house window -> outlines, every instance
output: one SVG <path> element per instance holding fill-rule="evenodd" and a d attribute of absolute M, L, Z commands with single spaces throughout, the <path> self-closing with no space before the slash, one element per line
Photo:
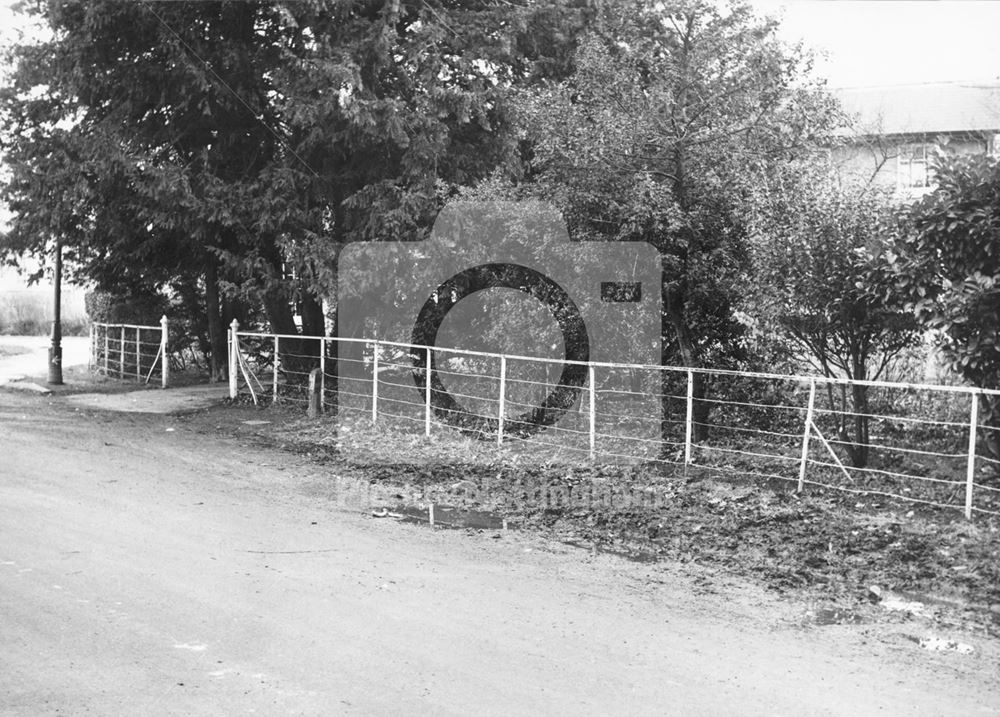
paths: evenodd
<path fill-rule="evenodd" d="M 898 158 L 898 184 L 901 189 L 927 188 L 930 184 L 929 169 L 929 158 L 931 151 L 931 144 L 911 144 L 902 146 Z"/>

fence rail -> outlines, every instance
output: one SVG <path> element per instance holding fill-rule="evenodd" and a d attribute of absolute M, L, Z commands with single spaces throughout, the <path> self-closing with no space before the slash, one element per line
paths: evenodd
<path fill-rule="evenodd" d="M 979 421 L 984 401 L 998 402 L 1000 391 L 973 388 L 680 367 L 588 362 L 488 353 L 377 340 L 302 336 L 240 331 L 235 323 L 230 330 L 230 396 L 246 391 L 257 401 L 308 403 L 308 375 L 318 368 L 321 404 L 336 409 L 341 424 L 385 424 L 402 431 L 431 433 L 448 431 L 489 439 L 505 450 L 567 462 L 659 465 L 683 470 L 793 484 L 799 492 L 811 485 L 874 498 L 880 496 L 961 510 L 970 519 L 974 513 L 1000 515 L 1000 462 L 985 450 L 985 443 L 1000 444 L 997 427 Z M 559 385 L 568 366 L 583 367 L 579 382 Z"/>
<path fill-rule="evenodd" d="M 92 370 L 107 376 L 116 376 L 120 378 L 133 377 L 138 381 L 149 383 L 158 366 L 161 386 L 167 388 L 170 380 L 170 369 L 168 357 L 169 325 L 167 317 L 162 316 L 159 326 L 130 324 L 92 323 L 90 330 L 90 343 L 91 347 L 90 366 Z"/>

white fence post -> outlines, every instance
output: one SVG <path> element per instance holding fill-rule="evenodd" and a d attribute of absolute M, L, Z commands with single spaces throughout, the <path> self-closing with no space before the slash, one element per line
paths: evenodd
<path fill-rule="evenodd" d="M 120 350 L 119 377 L 124 378 L 125 370 L 125 355 L 126 333 L 126 329 L 123 324 L 120 331 Z"/>
<path fill-rule="evenodd" d="M 239 323 L 237 319 L 233 319 L 230 328 L 229 351 L 229 376 L 230 398 L 235 399 L 238 393 L 238 377 L 237 373 L 238 369 L 237 365 L 239 348 L 238 343 L 238 333 Z"/>
<path fill-rule="evenodd" d="M 320 338 L 320 410 L 325 411 L 325 386 L 326 364 L 326 337 L 325 335 Z"/>
<path fill-rule="evenodd" d="M 425 435 L 430 437 L 431 429 L 431 390 L 432 356 L 432 350 L 429 346 L 426 350 L 426 364 L 425 387 Z"/>
<path fill-rule="evenodd" d="M 166 315 L 162 315 L 160 322 L 161 329 L 160 346 L 159 350 L 161 359 L 161 388 L 168 388 L 170 378 L 169 355 L 168 351 L 169 337 L 169 321 Z"/>
<path fill-rule="evenodd" d="M 376 340 L 373 345 L 373 362 L 372 366 L 373 376 L 371 413 L 371 422 L 374 426 L 377 422 L 378 408 L 378 387 L 379 359 L 380 347 Z"/>
<path fill-rule="evenodd" d="M 89 347 L 88 370 L 93 371 L 96 367 L 96 325 L 92 322 L 89 327 L 89 336 L 90 342 Z"/>
<path fill-rule="evenodd" d="M 978 424 L 979 400 L 979 394 L 976 392 L 971 392 L 971 407 L 966 486 L 965 505 L 965 518 L 972 520 L 973 494 L 976 456 L 976 444 Z"/>
<path fill-rule="evenodd" d="M 693 412 L 693 392 L 694 372 L 689 369 L 687 373 L 686 408 L 685 435 L 685 464 L 688 465 L 692 463 L 692 456 Z"/>
<path fill-rule="evenodd" d="M 279 348 L 279 338 L 276 334 L 274 338 L 273 353 L 272 392 L 272 403 L 276 404 L 278 399 L 278 382 Z"/>
<path fill-rule="evenodd" d="M 500 355 L 500 362 L 499 392 L 498 409 L 497 440 L 497 446 L 502 446 L 503 440 L 505 412 L 506 410 L 506 379 L 507 369 L 506 356 Z"/>
<path fill-rule="evenodd" d="M 596 392 L 595 369 L 593 364 L 588 364 L 589 396 L 589 457 L 592 462 L 595 458 L 596 450 Z"/>
<path fill-rule="evenodd" d="M 136 327 L 136 374 L 138 382 L 142 380 L 141 367 L 141 328 Z"/>
<path fill-rule="evenodd" d="M 797 492 L 801 493 L 804 487 L 804 483 L 808 458 L 809 442 L 812 429 L 815 402 L 816 386 L 815 379 L 810 379 L 810 391 L 808 400 L 803 439 Z"/>
<path fill-rule="evenodd" d="M 109 344 L 110 326 L 104 324 L 104 374 L 106 377 L 109 373 Z"/>

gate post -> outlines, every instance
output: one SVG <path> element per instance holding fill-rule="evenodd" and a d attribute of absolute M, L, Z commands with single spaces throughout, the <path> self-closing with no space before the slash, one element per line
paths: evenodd
<path fill-rule="evenodd" d="M 975 392 L 971 392 L 971 405 L 970 426 L 967 467 L 965 505 L 965 516 L 968 521 L 972 519 L 974 477 L 976 453 L 976 442 L 978 426 L 979 400 L 979 394 Z"/>
<path fill-rule="evenodd" d="M 814 411 L 816 388 L 816 384 L 815 379 L 810 379 L 810 390 L 807 408 L 803 438 L 799 476 L 797 491 L 799 494 L 803 491 L 808 457 L 809 441 L 812 430 Z"/>
<path fill-rule="evenodd" d="M 690 465 L 692 462 L 692 443 L 693 421 L 693 389 L 694 375 L 693 371 L 689 369 L 687 373 L 686 402 L 685 437 L 685 465 Z"/>
<path fill-rule="evenodd" d="M 373 426 L 377 423 L 378 411 L 379 356 L 380 350 L 378 341 L 373 341 L 373 358 L 372 367 L 373 377 L 372 392 L 371 415 L 371 422 Z"/>
<path fill-rule="evenodd" d="M 161 330 L 160 355 L 161 357 L 161 388 L 167 388 L 169 384 L 169 358 L 168 353 L 169 331 L 169 324 L 167 316 L 163 315 L 160 320 Z"/>
<path fill-rule="evenodd" d="M 124 379 L 125 371 L 125 357 L 126 335 L 126 329 L 123 324 L 120 331 L 120 347 L 119 377 Z"/>
<path fill-rule="evenodd" d="M 239 349 L 238 344 L 238 333 L 239 323 L 237 319 L 233 319 L 230 326 L 229 347 L 229 377 L 230 399 L 236 399 L 238 392 L 238 353 Z"/>
<path fill-rule="evenodd" d="M 279 336 L 275 334 L 273 345 L 273 363 L 272 386 L 272 404 L 276 404 L 278 400 L 279 361 L 280 346 L 279 343 Z"/>
<path fill-rule="evenodd" d="M 595 368 L 591 362 L 588 366 L 588 374 L 589 390 L 588 394 L 589 402 L 588 410 L 589 418 L 589 459 L 594 462 L 596 455 L 596 391 Z"/>

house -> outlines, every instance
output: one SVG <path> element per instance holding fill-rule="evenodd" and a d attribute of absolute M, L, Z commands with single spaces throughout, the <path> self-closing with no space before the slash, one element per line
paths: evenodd
<path fill-rule="evenodd" d="M 844 109 L 853 120 L 852 126 L 841 133 L 845 143 L 833 150 L 831 158 L 843 176 L 894 189 L 903 200 L 913 200 L 933 188 L 933 174 L 930 161 L 934 153 L 969 154 L 979 153 L 1000 154 L 1000 83 L 950 82 L 843 89 L 834 91 Z"/>

